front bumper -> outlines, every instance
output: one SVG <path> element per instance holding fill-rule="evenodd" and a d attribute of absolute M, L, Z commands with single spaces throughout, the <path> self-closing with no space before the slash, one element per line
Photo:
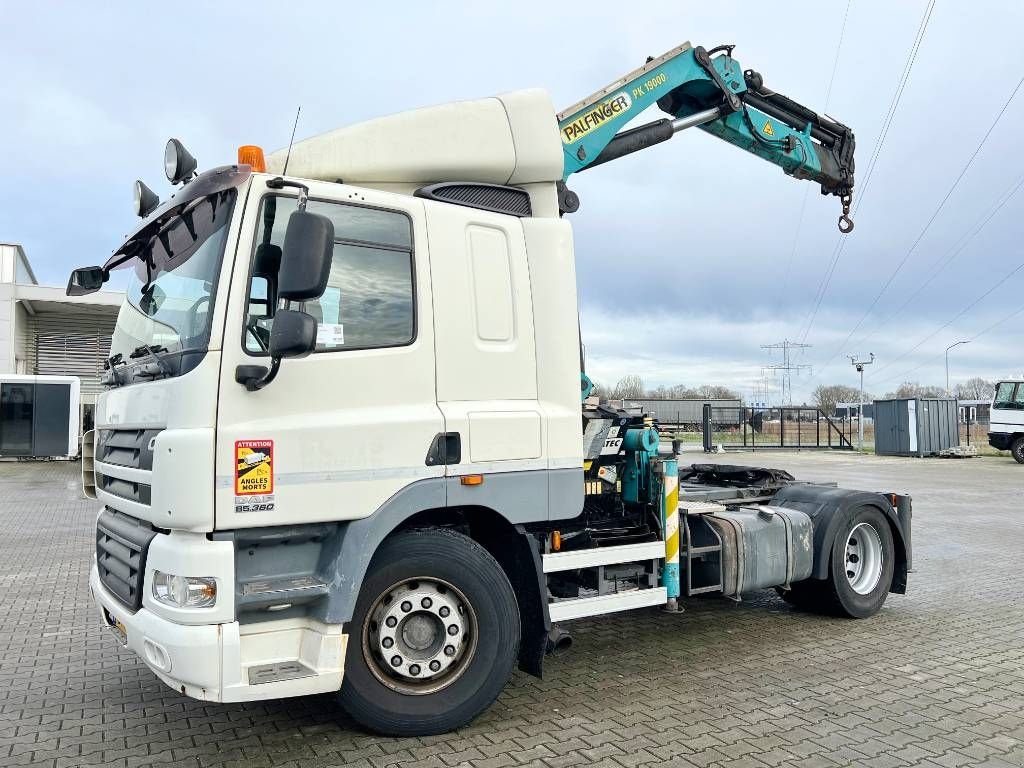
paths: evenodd
<path fill-rule="evenodd" d="M 989 433 L 988 440 L 990 446 L 998 450 L 1010 450 L 1014 436 L 1006 433 Z"/>
<path fill-rule="evenodd" d="M 155 674 L 171 687 L 193 698 L 218 702 L 233 702 L 270 699 L 335 691 L 341 687 L 347 638 L 338 627 L 323 625 L 307 619 L 288 619 L 241 625 L 236 621 L 211 624 L 180 624 L 164 618 L 144 607 L 132 614 L 100 582 L 98 570 L 94 562 L 90 576 L 90 589 L 104 625 L 113 631 L 117 622 L 124 628 L 123 645 L 138 655 Z M 275 680 L 274 669 L 281 670 Z"/>

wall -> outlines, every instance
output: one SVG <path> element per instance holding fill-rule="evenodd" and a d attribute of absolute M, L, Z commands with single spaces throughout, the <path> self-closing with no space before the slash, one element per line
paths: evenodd
<path fill-rule="evenodd" d="M 80 378 L 82 401 L 91 401 L 100 390 L 99 377 L 102 372 L 103 360 L 110 355 L 110 339 L 114 325 L 114 316 L 108 317 L 69 312 L 64 314 L 51 312 L 28 318 L 24 341 L 28 373 L 40 375 L 72 375 Z"/>
<path fill-rule="evenodd" d="M 15 353 L 16 339 L 15 316 L 14 285 L 0 281 L 0 374 L 7 373 L 15 373 Z M 2 272 L 2 263 L 0 263 L 0 272 Z"/>

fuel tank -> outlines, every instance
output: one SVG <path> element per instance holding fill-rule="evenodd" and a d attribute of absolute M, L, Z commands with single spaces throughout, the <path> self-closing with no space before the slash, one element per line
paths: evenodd
<path fill-rule="evenodd" d="M 705 520 L 716 530 L 722 541 L 722 560 L 723 594 L 737 596 L 746 592 L 790 584 L 810 577 L 813 564 L 813 531 L 810 517 L 801 511 L 779 507 L 762 506 L 760 507 L 731 509 L 705 516 Z"/>

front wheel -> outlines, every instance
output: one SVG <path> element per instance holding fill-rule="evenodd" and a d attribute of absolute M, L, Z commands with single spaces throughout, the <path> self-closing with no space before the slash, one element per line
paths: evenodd
<path fill-rule="evenodd" d="M 518 652 L 520 629 L 517 599 L 503 570 L 489 553 L 469 537 L 449 530 L 434 529 L 403 532 L 384 542 L 374 557 L 362 586 L 353 617 L 340 699 L 347 712 L 358 722 L 373 731 L 393 736 L 416 736 L 443 733 L 465 725 L 494 701 L 511 675 Z"/>
<path fill-rule="evenodd" d="M 1024 437 L 1020 437 L 1015 440 L 1011 446 L 1011 454 L 1017 463 L 1024 464 Z"/>

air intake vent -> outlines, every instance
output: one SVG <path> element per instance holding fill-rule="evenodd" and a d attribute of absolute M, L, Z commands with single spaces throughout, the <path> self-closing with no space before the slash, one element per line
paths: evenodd
<path fill-rule="evenodd" d="M 97 521 L 96 536 L 97 566 L 101 583 L 133 613 L 141 607 L 146 557 L 149 545 L 157 533 L 145 524 L 128 516 L 106 509 L 100 515 Z"/>
<path fill-rule="evenodd" d="M 529 194 L 524 190 L 517 187 L 471 182 L 446 182 L 429 185 L 419 189 L 414 193 L 417 197 L 460 205 L 468 207 L 521 217 L 528 217 L 532 215 L 532 211 Z"/>

